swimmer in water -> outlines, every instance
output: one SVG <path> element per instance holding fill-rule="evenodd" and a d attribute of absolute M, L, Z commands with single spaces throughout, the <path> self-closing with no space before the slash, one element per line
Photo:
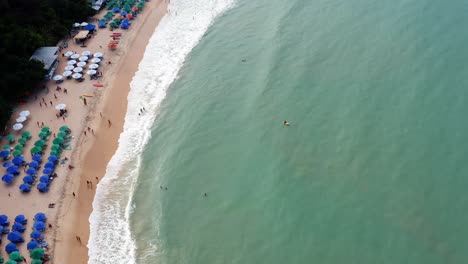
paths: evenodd
<path fill-rule="evenodd" d="M 289 123 L 286 121 L 284 121 L 283 124 L 285 126 L 289 126 Z"/>

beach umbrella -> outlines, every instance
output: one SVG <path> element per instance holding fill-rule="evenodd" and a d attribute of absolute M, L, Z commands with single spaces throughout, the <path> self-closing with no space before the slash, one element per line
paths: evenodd
<path fill-rule="evenodd" d="M 7 237 L 7 239 L 14 243 L 18 242 L 19 243 L 22 239 L 21 233 L 17 232 L 19 231 L 14 231 L 10 233 L 9 233 Z"/>
<path fill-rule="evenodd" d="M 19 261 L 23 261 L 23 258 L 19 252 L 20 251 L 14 251 L 10 253 L 9 256 L 10 260 Z"/>
<path fill-rule="evenodd" d="M 10 224 L 8 220 L 8 217 L 5 215 L 0 215 L 0 225 L 3 226 L 8 226 Z"/>
<path fill-rule="evenodd" d="M 41 132 L 41 134 L 40 132 L 38 136 L 42 139 L 44 139 L 48 136 L 47 132 Z"/>
<path fill-rule="evenodd" d="M 82 76 L 82 74 L 78 73 L 76 73 L 71 76 L 75 79 L 80 79 Z"/>
<path fill-rule="evenodd" d="M 49 162 L 51 161 L 47 162 L 44 166 L 45 168 L 49 168 L 54 169 L 55 167 L 55 163 L 53 162 Z"/>
<path fill-rule="evenodd" d="M 12 126 L 13 130 L 17 131 L 23 128 L 23 124 L 19 123 L 16 124 Z"/>
<path fill-rule="evenodd" d="M 24 224 L 23 225 L 27 223 L 27 219 L 26 219 L 25 215 L 21 214 L 19 215 L 17 215 L 14 220 L 15 220 L 16 223 Z"/>
<path fill-rule="evenodd" d="M 90 59 L 86 56 L 82 56 L 77 60 L 81 61 L 77 64 L 79 67 L 83 67 L 83 64 L 79 64 L 82 63 L 84 62 L 84 66 L 85 65 L 87 60 Z"/>
<path fill-rule="evenodd" d="M 31 188 L 31 185 L 26 183 L 24 183 L 20 185 L 19 188 L 20 191 L 23 192 L 27 193 L 30 192 Z"/>
<path fill-rule="evenodd" d="M 35 161 L 40 162 L 42 158 L 42 155 L 38 154 L 34 154 L 36 155 L 33 155 L 32 159 Z"/>
<path fill-rule="evenodd" d="M 77 63 L 77 66 L 80 67 L 85 67 L 87 63 L 84 61 L 79 61 L 81 62 Z"/>
<path fill-rule="evenodd" d="M 19 116 L 23 116 L 26 117 L 30 115 L 30 111 L 26 110 L 25 110 L 21 112 L 20 111 Z"/>
<path fill-rule="evenodd" d="M 33 160 L 34 161 L 32 161 L 29 163 L 29 167 L 37 169 L 39 167 L 39 163 L 38 162 Z"/>
<path fill-rule="evenodd" d="M 53 151 L 50 152 L 51 155 L 60 156 L 60 152 L 59 154 L 58 152 L 53 150 Z"/>
<path fill-rule="evenodd" d="M 114 7 L 112 10 L 115 12 L 119 12 L 121 10 L 117 7 Z"/>
<path fill-rule="evenodd" d="M 66 133 L 62 131 L 61 130 L 58 134 L 57 132 L 57 137 L 65 137 L 66 135 Z"/>
<path fill-rule="evenodd" d="M 16 120 L 16 122 L 22 123 L 23 122 L 27 120 L 27 118 L 25 117 L 18 117 Z"/>
<path fill-rule="evenodd" d="M 60 110 L 64 110 L 66 108 L 66 104 L 61 103 L 63 104 L 58 104 L 55 108 L 55 109 Z"/>
<path fill-rule="evenodd" d="M 19 145 L 16 145 L 14 149 L 17 150 L 21 151 L 24 147 L 25 146 L 21 144 L 17 144 Z"/>
<path fill-rule="evenodd" d="M 77 67 L 73 69 L 73 72 L 78 73 L 82 72 L 83 70 L 83 68 L 81 67 Z"/>
<path fill-rule="evenodd" d="M 32 260 L 31 264 L 43 264 L 43 261 L 40 259 L 32 259 Z"/>
<path fill-rule="evenodd" d="M 26 228 L 21 224 L 19 223 L 15 223 L 14 225 L 13 223 L 12 230 L 15 231 L 22 233 L 24 232 Z"/>
<path fill-rule="evenodd" d="M 38 221 L 39 222 L 35 222 L 33 226 L 33 230 L 34 229 L 41 232 L 45 231 L 45 226 L 44 222 Z M 39 189 L 39 185 L 44 184 L 45 183 L 40 183 L 38 186 Z"/>
<path fill-rule="evenodd" d="M 12 174 L 4 174 L 6 175 L 2 176 L 2 181 L 3 181 L 8 184 L 9 184 L 13 181 L 14 177 L 14 175 Z"/>
<path fill-rule="evenodd" d="M 28 242 L 27 247 L 28 250 L 31 250 L 36 248 L 40 245 L 39 244 L 37 241 L 31 240 L 33 241 Z"/>
<path fill-rule="evenodd" d="M 25 138 L 29 138 L 31 135 L 29 131 L 23 131 L 21 134 L 22 137 Z"/>
<path fill-rule="evenodd" d="M 12 174 L 16 173 L 17 172 L 18 172 L 19 167 L 15 165 L 11 166 L 7 168 L 7 173 Z"/>
<path fill-rule="evenodd" d="M 34 178 L 30 175 L 26 175 L 28 176 L 23 177 L 23 182 L 27 184 L 33 184 L 34 182 Z"/>
<path fill-rule="evenodd" d="M 23 137 L 19 139 L 18 142 L 22 144 L 25 144 L 27 140 L 27 139 Z"/>
<path fill-rule="evenodd" d="M 42 238 L 43 237 L 41 233 L 38 231 L 33 231 L 30 235 L 30 236 L 32 239 L 36 239 L 37 240 Z"/>
<path fill-rule="evenodd" d="M 67 62 L 67 65 L 74 65 L 78 62 L 75 60 L 71 60 Z"/>
<path fill-rule="evenodd" d="M 6 145 L 4 146 L 3 147 L 4 150 L 8 150 L 12 147 L 10 145 Z"/>
<path fill-rule="evenodd" d="M 80 27 L 80 23 L 75 23 L 74 22 L 73 27 Z"/>
<path fill-rule="evenodd" d="M 88 70 L 87 73 L 89 75 L 94 75 L 98 72 L 95 70 Z"/>
<path fill-rule="evenodd" d="M 120 13 L 120 15 L 125 16 L 127 15 L 127 12 L 123 11 Z"/>
<path fill-rule="evenodd" d="M 103 57 L 103 53 L 102 52 L 98 52 L 94 54 L 93 57 L 96 58 L 102 58 Z"/>
<path fill-rule="evenodd" d="M 87 22 L 83 22 L 79 25 L 82 27 L 84 27 L 88 25 L 88 23 Z"/>
<path fill-rule="evenodd" d="M 68 77 L 72 75 L 74 73 L 70 70 L 66 71 L 63 73 L 63 76 Z"/>
<path fill-rule="evenodd" d="M 62 144 L 64 141 L 64 139 L 60 137 L 58 137 L 54 139 L 53 142 L 55 144 Z"/>
<path fill-rule="evenodd" d="M 22 154 L 22 152 L 18 150 L 16 150 L 12 153 L 13 157 L 21 156 Z"/>
<path fill-rule="evenodd" d="M 64 68 L 65 70 L 66 71 L 72 71 L 74 69 L 74 65 L 68 65 Z"/>
<path fill-rule="evenodd" d="M 8 161 L 4 163 L 3 166 L 5 168 L 9 167 L 15 164 L 11 163 L 13 162 Z"/>
<path fill-rule="evenodd" d="M 30 152 L 32 153 L 30 154 L 37 154 L 41 152 L 42 150 L 42 149 L 38 147 L 33 147 L 35 148 L 32 148 Z"/>
<path fill-rule="evenodd" d="M 5 250 L 8 253 L 15 252 L 13 251 L 18 251 L 18 249 L 16 245 L 12 243 L 10 243 L 6 245 Z"/>
<path fill-rule="evenodd" d="M 34 220 L 37 221 L 45 222 L 47 219 L 47 217 L 45 213 L 39 212 L 40 213 L 36 213 L 34 217 Z"/>
<path fill-rule="evenodd" d="M 80 54 L 83 56 L 88 56 L 92 53 L 88 50 L 84 51 Z"/>
<path fill-rule="evenodd" d="M 66 56 L 64 57 L 69 57 L 73 55 L 74 53 L 71 51 L 67 51 L 64 55 Z"/>
<path fill-rule="evenodd" d="M 93 58 L 91 61 L 91 62 L 96 64 L 101 62 L 101 59 L 97 58 Z"/>
<path fill-rule="evenodd" d="M 69 130 L 68 126 L 65 125 L 61 127 L 60 126 L 59 131 L 65 131 Z"/>
<path fill-rule="evenodd" d="M 91 64 L 89 67 L 89 69 L 96 69 L 100 66 L 97 64 Z"/>
<path fill-rule="evenodd" d="M 79 59 L 78 58 L 81 56 L 79 54 L 74 54 L 69 57 L 73 60 Z"/>
<path fill-rule="evenodd" d="M 48 132 L 50 129 L 50 127 L 46 126 L 42 128 L 41 131 L 44 132 Z"/>
<path fill-rule="evenodd" d="M 39 140 L 37 141 L 33 144 L 37 147 L 43 147 L 46 143 L 47 142 L 43 140 Z"/>
<path fill-rule="evenodd" d="M 33 259 L 40 259 L 44 257 L 44 250 L 41 248 L 37 248 L 32 250 L 31 249 L 30 256 Z"/>
<path fill-rule="evenodd" d="M 9 156 L 10 155 L 10 151 L 6 150 L 4 150 L 0 152 L 0 158 L 5 158 Z"/>
<path fill-rule="evenodd" d="M 33 168 L 31 167 L 25 172 L 29 175 L 35 175 L 36 174 L 36 170 Z"/>
<path fill-rule="evenodd" d="M 50 155 L 52 156 L 49 156 L 48 161 L 51 162 L 56 162 L 58 159 L 58 157 L 54 155 Z"/>
<path fill-rule="evenodd" d="M 55 145 L 52 145 L 51 150 L 55 150 L 56 151 L 62 148 L 57 144 L 53 144 Z"/>
<path fill-rule="evenodd" d="M 53 169 L 51 168 L 45 168 L 43 171 L 44 174 L 48 174 L 47 175 L 52 173 L 53 171 Z"/>
<path fill-rule="evenodd" d="M 49 181 L 49 176 L 45 175 L 43 176 L 41 176 L 39 180 L 42 184 L 43 183 L 49 184 L 50 180 Z"/>
<path fill-rule="evenodd" d="M 59 75 L 57 75 L 53 77 L 54 82 L 55 81 L 59 81 L 63 80 L 63 76 Z"/>
<path fill-rule="evenodd" d="M 18 165 L 24 162 L 24 157 L 22 156 L 19 156 L 15 157 L 12 161 L 14 165 Z"/>

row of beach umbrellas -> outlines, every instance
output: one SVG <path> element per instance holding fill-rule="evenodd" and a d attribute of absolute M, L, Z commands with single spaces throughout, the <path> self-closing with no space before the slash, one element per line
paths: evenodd
<path fill-rule="evenodd" d="M 22 123 L 26 121 L 28 116 L 30 115 L 30 111 L 26 110 L 25 110 L 19 113 L 19 117 L 15 120 L 19 123 L 14 124 L 12 128 L 13 128 L 13 130 L 17 131 L 21 130 L 24 126 Z"/>

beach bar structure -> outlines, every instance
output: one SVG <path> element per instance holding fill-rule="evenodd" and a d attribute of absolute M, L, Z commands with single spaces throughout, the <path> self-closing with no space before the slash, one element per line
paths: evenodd
<path fill-rule="evenodd" d="M 58 47 L 39 47 L 33 54 L 30 58 L 30 60 L 36 60 L 42 62 L 44 66 L 44 68 L 47 72 L 45 78 L 46 80 L 50 80 L 54 74 L 58 66 L 58 59 L 57 61 L 58 53 Z"/>
<path fill-rule="evenodd" d="M 86 40 L 88 36 L 89 32 L 88 30 L 80 30 L 74 37 L 74 41 L 77 43 L 84 43 Z"/>

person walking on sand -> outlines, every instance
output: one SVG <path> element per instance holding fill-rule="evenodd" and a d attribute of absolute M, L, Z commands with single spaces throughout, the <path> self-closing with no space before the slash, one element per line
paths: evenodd
<path fill-rule="evenodd" d="M 83 101 L 84 105 L 87 105 L 87 101 L 86 98 L 83 98 Z"/>
<path fill-rule="evenodd" d="M 68 92 L 66 88 L 64 88 L 64 93 L 67 94 L 67 92 Z"/>
<path fill-rule="evenodd" d="M 108 124 L 109 128 L 110 128 L 112 124 L 110 120 L 108 120 Z"/>

